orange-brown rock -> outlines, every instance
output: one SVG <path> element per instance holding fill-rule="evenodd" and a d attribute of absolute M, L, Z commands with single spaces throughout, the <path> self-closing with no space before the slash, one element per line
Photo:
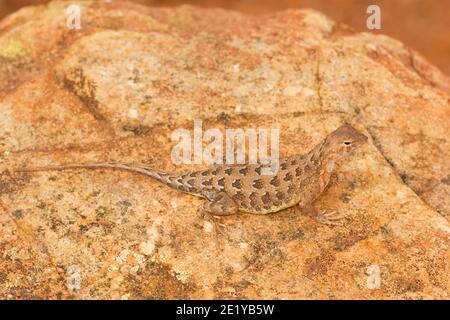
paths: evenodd
<path fill-rule="evenodd" d="M 294 10 L 261 17 L 248 16 L 232 12 L 188 7 L 153 9 L 127 3 L 82 1 L 81 30 L 67 30 L 64 2 L 53 2 L 47 6 L 26 8 L 0 21 L 0 298 L 139 298 L 173 299 L 178 298 L 446 298 L 450 297 L 449 117 L 449 80 L 417 53 L 389 37 L 354 32 L 315 11 Z M 316 203 L 318 209 L 331 209 L 345 214 L 344 224 L 334 227 L 317 224 L 313 219 L 290 210 L 267 216 L 242 215 L 223 218 L 226 234 L 217 236 L 195 213 L 202 200 L 171 190 L 148 178 L 111 170 L 77 170 L 17 174 L 13 168 L 72 162 L 103 161 L 144 162 L 167 171 L 188 169 L 171 163 L 171 133 L 178 128 L 192 129 L 194 119 L 202 119 L 204 128 L 279 128 L 281 156 L 307 151 L 339 125 L 347 121 L 370 136 L 370 143 L 339 165 L 329 187 Z M 71 281 L 79 274 L 79 287 Z"/>

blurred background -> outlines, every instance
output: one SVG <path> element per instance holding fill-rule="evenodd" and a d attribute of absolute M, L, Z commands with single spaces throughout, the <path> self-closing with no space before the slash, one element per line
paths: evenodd
<path fill-rule="evenodd" d="M 335 20 L 346 24 L 358 31 L 369 31 L 366 27 L 366 20 L 368 16 L 365 11 L 370 4 L 379 5 L 381 9 L 382 29 L 376 32 L 386 34 L 399 40 L 418 51 L 449 76 L 450 74 L 450 0 L 239 0 L 128 0 L 150 6 L 174 6 L 182 4 L 188 4 L 206 7 L 219 7 L 247 13 L 260 15 L 290 8 L 312 8 L 320 11 Z M 0 0 L 0 19 L 24 6 L 46 3 L 50 0 Z"/>

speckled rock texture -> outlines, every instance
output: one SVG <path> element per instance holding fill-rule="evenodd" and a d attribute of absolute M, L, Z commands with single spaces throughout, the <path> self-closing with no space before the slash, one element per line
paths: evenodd
<path fill-rule="evenodd" d="M 190 7 L 153 9 L 120 2 L 82 2 L 82 29 L 67 30 L 65 12 L 67 3 L 53 2 L 47 6 L 26 8 L 0 21 L 0 298 L 89 299 L 268 298 L 281 299 L 312 298 L 413 299 L 450 298 L 450 199 L 449 80 L 413 50 L 388 37 L 355 32 L 315 11 L 286 11 L 259 18 L 221 10 L 207 10 Z M 217 236 L 195 213 L 203 200 L 174 191 L 148 178 L 114 170 L 75 170 L 15 174 L 14 168 L 73 162 L 103 161 L 142 162 L 169 171 L 181 171 L 194 166 L 175 166 L 170 159 L 172 131 L 182 128 L 192 130 L 194 119 L 203 119 L 203 128 L 279 128 L 281 156 L 305 152 L 346 121 L 368 135 L 370 143 L 339 164 L 326 192 L 314 203 L 319 210 L 335 210 L 346 215 L 342 225 L 332 227 L 320 224 L 308 216 L 289 210 L 266 216 L 244 214 L 222 218 L 226 233 Z"/>

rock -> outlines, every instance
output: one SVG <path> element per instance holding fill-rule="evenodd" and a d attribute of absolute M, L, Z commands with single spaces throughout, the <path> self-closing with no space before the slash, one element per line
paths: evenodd
<path fill-rule="evenodd" d="M 46 6 L 25 8 L 0 22 L 0 228 L 0 297 L 5 298 L 154 298 L 158 299 L 201 298 L 386 298 L 449 298 L 450 287 L 449 164 L 449 80 L 415 52 L 390 38 L 351 31 L 317 12 L 305 10 L 286 11 L 258 18 L 233 12 L 187 7 L 152 9 L 122 2 L 78 2 L 82 10 L 81 30 L 66 29 L 65 2 L 53 2 Z M 204 128 L 280 128 L 280 156 L 307 151 L 343 122 L 349 122 L 370 136 L 370 144 L 339 164 L 329 187 L 315 204 L 318 209 L 331 209 L 346 215 L 343 226 L 329 227 L 290 210 L 267 216 L 241 215 L 222 218 L 226 233 L 217 237 L 195 214 L 203 200 L 171 190 L 146 177 L 110 170 L 72 170 L 53 172 L 15 173 L 13 168 L 72 162 L 103 161 L 142 162 L 166 170 L 180 171 L 194 166 L 175 166 L 171 161 L 171 132 L 182 127 L 192 131 L 194 119 L 202 119 Z"/>

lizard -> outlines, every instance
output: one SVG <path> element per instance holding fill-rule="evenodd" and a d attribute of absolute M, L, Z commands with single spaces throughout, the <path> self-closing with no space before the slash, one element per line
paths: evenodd
<path fill-rule="evenodd" d="M 266 175 L 261 174 L 263 164 L 226 164 L 216 165 L 203 170 L 191 171 L 180 173 L 172 173 L 154 169 L 144 165 L 113 162 L 74 164 L 70 164 L 20 169 L 15 171 L 23 172 L 85 168 L 93 169 L 100 168 L 122 169 L 154 178 L 160 182 L 181 192 L 190 194 L 207 200 L 198 210 L 199 215 L 208 219 L 244 212 L 254 214 L 265 214 L 274 213 L 290 207 L 296 206 L 310 214 L 320 222 L 327 224 L 334 224 L 340 217 L 334 216 L 334 212 L 329 213 L 316 211 L 312 204 L 327 187 L 336 162 L 367 142 L 368 138 L 350 125 L 345 124 L 329 134 L 326 138 L 307 153 L 294 155 L 279 159 L 278 170 L 272 174 Z"/>

